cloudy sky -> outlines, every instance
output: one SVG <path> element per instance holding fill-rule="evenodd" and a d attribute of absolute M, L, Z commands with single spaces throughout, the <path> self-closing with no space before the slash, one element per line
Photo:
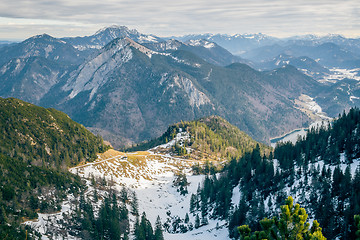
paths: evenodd
<path fill-rule="evenodd" d="M 274 36 L 283 37 L 295 35 L 336 33 L 351 37 L 360 37 L 360 7 L 359 0 L 221 0 L 184 0 L 178 1 L 166 0 L 1 0 L 0 7 L 0 39 L 22 40 L 37 34 L 47 33 L 55 37 L 91 35 L 101 28 L 112 25 L 124 25 L 130 28 L 134 28 L 143 33 L 161 36 L 183 35 L 193 33 L 263 33 Z"/>

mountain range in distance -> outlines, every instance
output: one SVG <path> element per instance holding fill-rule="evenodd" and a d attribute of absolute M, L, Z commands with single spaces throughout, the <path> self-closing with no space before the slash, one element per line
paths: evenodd
<path fill-rule="evenodd" d="M 211 115 L 219 115 L 249 134 L 257 140 L 268 143 L 270 137 L 277 136 L 295 128 L 306 126 L 320 116 L 311 109 L 310 103 L 297 104 L 302 95 L 309 96 L 329 117 L 334 117 L 342 111 L 358 104 L 360 97 L 358 79 L 359 53 L 360 39 L 349 39 L 336 35 L 322 37 L 310 36 L 279 39 L 260 34 L 248 35 L 219 35 L 208 34 L 166 38 L 143 34 L 122 26 L 113 26 L 100 30 L 92 36 L 58 39 L 45 34 L 32 37 L 20 43 L 0 46 L 0 97 L 15 97 L 46 107 L 53 107 L 67 113 L 70 117 L 112 142 L 115 147 L 120 147 L 160 136 L 170 124 L 184 120 L 190 120 Z"/>
<path fill-rule="evenodd" d="M 0 97 L 0 119 L 0 238 L 23 239 L 137 239 L 148 234 L 147 239 L 240 239 L 239 225 L 246 232 L 257 231 L 272 221 L 271 231 L 278 232 L 293 229 L 294 223 L 306 235 L 318 234 L 319 239 L 354 239 L 359 225 L 360 151 L 358 145 L 360 140 L 359 81 L 358 39 L 347 39 L 337 35 L 321 37 L 308 36 L 279 39 L 260 34 L 250 35 L 195 35 L 167 38 L 143 34 L 125 27 L 115 26 L 99 30 L 95 35 L 73 38 L 55 38 L 45 34 L 32 37 L 20 43 L 5 43 L 0 46 Z M 305 135 L 295 143 L 287 142 L 280 143 L 273 149 L 267 145 L 270 137 L 280 136 L 295 128 L 304 127 L 315 121 L 331 121 L 334 116 L 334 122 L 309 129 Z M 281 230 L 274 217 L 286 217 L 278 212 L 285 200 L 295 219 L 299 216 L 292 199 L 301 205 L 302 222 L 290 222 Z M 102 138 L 93 134 L 100 134 L 117 149 L 132 145 L 122 152 L 105 145 Z M 264 227 L 261 235 L 269 233 Z"/>

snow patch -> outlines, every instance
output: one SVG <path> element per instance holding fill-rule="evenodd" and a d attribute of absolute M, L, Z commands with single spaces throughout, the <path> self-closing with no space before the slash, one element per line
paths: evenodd
<path fill-rule="evenodd" d="M 53 51 L 54 47 L 53 45 L 49 45 L 44 48 L 45 52 L 45 56 L 46 58 L 49 57 L 49 53 Z"/>
<path fill-rule="evenodd" d="M 163 148 L 163 149 L 167 149 L 173 147 L 177 143 L 181 146 L 183 146 L 184 142 L 189 141 L 190 139 L 190 134 L 186 131 L 180 131 L 180 132 L 176 134 L 175 138 L 170 141 L 169 142 L 155 147 L 149 150 L 150 151 L 152 151 Z"/>
<path fill-rule="evenodd" d="M 301 94 L 295 101 L 295 105 L 302 111 L 308 115 L 312 118 L 316 120 L 331 120 L 322 110 L 322 109 L 318 103 L 311 97 L 307 95 L 303 94 Z"/>
<path fill-rule="evenodd" d="M 156 42 L 154 43 L 158 42 L 156 38 L 150 35 L 142 35 L 138 38 L 139 42 Z"/>
<path fill-rule="evenodd" d="M 352 79 L 358 81 L 360 81 L 360 68 L 350 69 L 345 69 L 335 68 L 331 68 L 333 69 L 329 69 L 331 73 L 326 75 L 321 79 L 318 81 L 323 83 L 326 82 L 335 83 L 344 79 Z"/>

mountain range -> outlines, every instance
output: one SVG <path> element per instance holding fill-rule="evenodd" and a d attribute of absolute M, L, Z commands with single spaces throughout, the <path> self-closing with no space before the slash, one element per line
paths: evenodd
<path fill-rule="evenodd" d="M 0 97 L 16 97 L 46 107 L 54 107 L 64 112 L 96 133 L 111 141 L 115 147 L 120 147 L 160 136 L 170 124 L 183 120 L 190 120 L 210 115 L 220 115 L 256 139 L 265 142 L 269 142 L 269 138 L 280 135 L 294 128 L 305 126 L 312 121 L 305 109 L 299 109 L 295 102 L 303 94 L 314 98 L 329 116 L 334 117 L 341 111 L 357 104 L 359 100 L 359 86 L 356 80 L 350 79 L 333 83 L 320 81 L 325 77 L 335 73 L 328 67 L 350 62 L 356 65 L 358 43 L 356 39 L 347 39 L 333 36 L 328 43 L 322 38 L 297 38 L 281 40 L 260 34 L 254 35 L 194 35 L 173 39 L 168 39 L 143 34 L 125 27 L 114 26 L 97 31 L 94 35 L 83 37 L 57 39 L 45 34 L 30 38 L 22 42 L 0 48 Z M 239 41 L 238 46 L 248 45 L 242 50 L 242 58 L 234 54 L 235 50 L 226 47 L 220 39 L 234 46 L 234 40 Z M 296 56 L 300 53 L 309 53 L 309 56 Z M 248 56 L 251 60 L 245 60 L 243 56 Z M 334 54 L 339 57 L 333 59 Z"/>
<path fill-rule="evenodd" d="M 259 62 L 269 60 L 281 54 L 291 55 L 294 57 L 299 57 L 306 56 L 321 62 L 327 67 L 349 67 L 354 68 L 358 67 L 360 42 L 360 38 L 346 38 L 340 35 L 332 34 L 324 36 L 309 35 L 301 36 L 296 36 L 282 39 L 271 37 L 260 33 L 258 34 L 237 34 L 233 35 L 223 34 L 210 34 L 188 35 L 174 38 L 184 41 L 201 39 L 205 39 L 216 43 L 228 50 L 232 53 L 243 57 L 252 61 Z"/>
<path fill-rule="evenodd" d="M 102 29 L 90 36 L 71 38 L 54 38 L 46 34 L 32 37 L 20 43 L 0 43 L 0 95 L 7 99 L 0 98 L 0 239 L 7 239 L 195 239 L 218 239 L 263 238 L 289 236 L 337 239 L 354 239 L 360 230 L 360 162 L 360 110 L 356 106 L 360 104 L 359 50 L 359 39 L 349 39 L 336 35 L 321 37 L 311 35 L 279 39 L 260 34 L 229 35 L 207 34 L 165 38 L 140 33 L 120 26 Z M 293 142 L 279 142 L 274 149 L 266 145 L 271 137 L 282 135 L 295 128 L 307 126 L 314 121 L 323 121 L 315 123 Z M 124 148 L 122 153 L 104 144 L 101 135 L 116 148 Z"/>

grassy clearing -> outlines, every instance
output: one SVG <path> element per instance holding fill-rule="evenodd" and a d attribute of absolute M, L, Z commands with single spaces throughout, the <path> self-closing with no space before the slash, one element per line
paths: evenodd
<path fill-rule="evenodd" d="M 158 176 L 171 173 L 177 173 L 186 170 L 190 170 L 193 165 L 196 164 L 203 165 L 206 161 L 203 159 L 199 160 L 174 156 L 170 156 L 167 154 L 155 153 L 143 151 L 128 153 L 121 152 L 111 149 L 99 155 L 98 160 L 93 163 L 79 166 L 73 169 L 85 178 L 91 177 L 92 174 L 99 176 L 104 176 L 119 182 L 119 183 L 125 179 L 132 179 L 136 181 L 143 179 L 148 180 L 152 180 Z M 213 162 L 218 162 L 214 158 Z"/>

